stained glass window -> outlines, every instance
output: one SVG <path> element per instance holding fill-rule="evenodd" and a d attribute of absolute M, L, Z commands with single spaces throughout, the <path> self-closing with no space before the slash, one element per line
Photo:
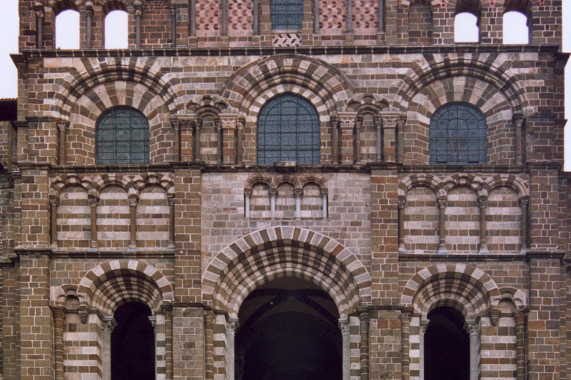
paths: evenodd
<path fill-rule="evenodd" d="M 271 10 L 270 8 L 272 27 L 273 30 L 301 30 L 302 26 L 303 12 L 303 0 L 271 0 Z"/>
<path fill-rule="evenodd" d="M 447 104 L 439 108 L 434 114 L 431 119 L 430 126 L 430 164 L 446 164 L 453 165 L 476 164 L 487 164 L 487 140 L 486 136 L 487 128 L 485 117 L 477 108 L 469 104 L 456 102 Z"/>
<path fill-rule="evenodd" d="M 320 164 L 320 138 L 318 114 L 312 104 L 300 97 L 292 94 L 285 94 L 272 99 L 262 108 L 258 120 L 257 144 L 259 164 L 271 164 L 282 161 L 295 161 L 299 164 Z"/>
<path fill-rule="evenodd" d="M 149 126 L 146 117 L 141 113 L 133 108 L 120 106 L 121 107 L 115 107 L 104 112 L 97 122 L 96 137 L 96 164 L 145 164 L 149 162 Z"/>

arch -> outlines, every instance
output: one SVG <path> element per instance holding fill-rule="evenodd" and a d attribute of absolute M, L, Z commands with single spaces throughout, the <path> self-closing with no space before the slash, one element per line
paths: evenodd
<path fill-rule="evenodd" d="M 148 88 L 147 93 L 140 94 L 140 99 L 150 99 L 156 96 L 160 98 L 171 114 L 175 114 L 179 110 L 184 108 L 182 97 L 178 95 L 171 83 L 166 81 L 162 78 L 163 74 L 159 65 L 149 66 L 143 66 L 140 61 L 134 58 L 111 58 L 105 61 L 87 60 L 82 61 L 82 70 L 74 74 L 72 79 L 65 86 L 54 94 L 55 102 L 51 108 L 53 116 L 64 120 L 68 120 L 73 107 L 81 97 L 97 86 L 121 81 Z"/>
<path fill-rule="evenodd" d="M 50 189 L 50 195 L 59 198 L 61 193 L 66 187 L 75 186 L 79 186 L 85 189 L 88 193 L 92 191 L 95 187 L 93 182 L 90 177 L 81 176 L 74 174 L 63 174 L 59 175 L 53 179 Z"/>
<path fill-rule="evenodd" d="M 121 6 L 114 6 L 112 9 L 106 9 L 104 21 L 104 44 L 106 49 L 126 49 L 129 45 L 129 29 L 128 20 L 129 16 L 127 11 Z M 112 38 L 108 37 L 112 36 Z"/>
<path fill-rule="evenodd" d="M 497 305 L 501 298 L 501 293 L 496 283 L 490 276 L 480 269 L 469 264 L 453 263 L 439 263 L 420 269 L 406 284 L 401 295 L 401 306 L 411 308 L 417 313 L 425 317 L 434 307 L 445 305 L 449 306 L 461 304 L 465 309 L 466 317 L 472 319 L 479 315 L 488 311 L 490 307 Z"/>
<path fill-rule="evenodd" d="M 440 191 L 441 187 L 441 179 L 433 174 L 425 173 L 414 173 L 400 179 L 398 187 L 398 197 L 406 197 L 406 194 L 412 189 L 416 187 L 426 187 L 430 189 L 439 197 L 446 194 Z"/>
<path fill-rule="evenodd" d="M 55 17 L 55 23 L 54 30 L 55 38 L 54 45 L 56 49 L 80 49 L 80 13 L 73 7 L 67 7 L 61 10 Z"/>
<path fill-rule="evenodd" d="M 339 313 L 346 315 L 354 311 L 358 305 L 371 303 L 371 277 L 358 258 L 343 245 L 332 239 L 316 232 L 304 228 L 279 226 L 257 231 L 236 240 L 215 256 L 203 274 L 203 300 L 207 305 L 226 311 L 232 315 L 237 315 L 240 305 L 250 292 L 266 281 L 280 277 L 295 276 L 311 281 L 329 293 L 339 309 Z"/>
<path fill-rule="evenodd" d="M 320 116 L 320 121 L 329 121 L 329 115 L 338 109 L 342 109 L 344 101 L 351 98 L 354 91 L 353 86 L 338 69 L 326 63 L 313 58 L 297 55 L 273 55 L 250 64 L 236 71 L 225 83 L 220 92 L 221 97 L 227 100 L 243 114 L 257 114 L 262 106 L 269 98 L 288 90 L 303 96 L 314 104 Z M 273 88 L 273 93 L 260 100 L 260 96 Z"/>
<path fill-rule="evenodd" d="M 160 306 L 174 301 L 174 294 L 172 286 L 166 277 L 156 268 L 144 262 L 135 260 L 112 260 L 100 264 L 86 273 L 78 283 L 77 295 L 83 305 L 99 310 L 106 316 L 112 316 L 114 311 L 120 304 L 131 301 L 139 301 L 149 306 L 153 312 L 159 311 Z"/>
<path fill-rule="evenodd" d="M 478 196 L 482 195 L 487 196 L 487 190 L 485 192 L 484 181 L 480 176 L 473 174 L 456 173 L 451 175 L 444 178 L 440 184 L 440 187 L 446 194 L 455 188 L 461 187 L 465 187 L 470 189 Z"/>
<path fill-rule="evenodd" d="M 488 193 L 495 189 L 499 188 L 504 187 L 511 189 L 518 194 L 519 198 L 524 198 L 530 196 L 530 192 L 529 183 L 520 177 L 516 175 L 512 174 L 497 174 L 487 178 L 483 183 L 483 185 L 486 189 Z"/>

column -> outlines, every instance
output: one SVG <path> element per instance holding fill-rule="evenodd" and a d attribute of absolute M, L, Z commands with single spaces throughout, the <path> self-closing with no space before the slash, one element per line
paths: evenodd
<path fill-rule="evenodd" d="M 142 3 L 140 0 L 136 0 L 133 5 L 134 7 L 136 26 L 136 48 L 139 49 L 141 48 L 141 24 L 142 8 Z"/>
<path fill-rule="evenodd" d="M 445 228 L 445 211 L 447 204 L 447 199 L 443 198 L 438 198 L 439 211 L 439 248 L 438 253 L 442 254 L 446 254 L 448 253 L 445 242 L 446 231 Z"/>
<path fill-rule="evenodd" d="M 157 377 L 157 368 L 158 364 L 157 357 L 157 349 L 159 346 L 157 339 L 157 317 L 152 315 L 151 316 L 147 316 L 150 322 L 153 329 L 154 336 L 155 356 L 154 360 L 155 362 L 155 380 Z"/>
<path fill-rule="evenodd" d="M 194 161 L 201 161 L 200 142 L 200 132 L 202 125 L 202 118 L 199 118 L 194 124 L 194 138 L 193 142 L 194 144 L 193 153 Z"/>
<path fill-rule="evenodd" d="M 355 124 L 357 113 L 355 112 L 340 112 L 338 115 L 339 119 L 341 134 L 341 152 L 340 152 L 342 164 L 352 164 L 355 162 L 354 141 L 354 136 Z"/>
<path fill-rule="evenodd" d="M 419 365 L 420 379 L 423 380 L 424 378 L 424 374 L 425 370 L 424 361 L 425 352 L 424 341 L 425 335 L 429 322 L 427 319 L 421 318 L 420 322 L 419 331 Z"/>
<path fill-rule="evenodd" d="M 221 140 L 220 147 L 221 145 L 221 155 L 222 159 L 221 163 L 226 164 L 235 164 L 237 160 L 236 159 L 236 141 L 237 119 L 236 115 L 230 114 L 221 114 L 220 117 L 222 127 Z"/>
<path fill-rule="evenodd" d="M 136 216 L 136 212 L 139 199 L 136 195 L 130 195 L 128 198 L 130 209 L 130 227 L 129 225 L 130 236 L 129 249 L 137 249 L 136 240 L 137 225 Z"/>
<path fill-rule="evenodd" d="M 172 306 L 168 305 L 163 307 L 163 311 L 165 316 L 165 343 L 166 377 L 168 379 L 173 379 L 173 317 Z"/>
<path fill-rule="evenodd" d="M 374 116 L 374 121 L 376 128 L 376 161 L 382 161 L 383 159 L 383 149 L 382 142 L 383 144 L 382 133 L 382 118 L 377 116 L 375 118 Z"/>
<path fill-rule="evenodd" d="M 173 128 L 174 134 L 174 161 L 181 161 L 181 145 L 180 126 L 181 122 L 176 116 L 172 116 L 174 117 L 171 117 L 171 124 Z"/>
<path fill-rule="evenodd" d="M 58 249 L 57 232 L 57 207 L 59 204 L 59 199 L 55 196 L 49 196 L 50 208 L 50 241 L 52 249 Z"/>
<path fill-rule="evenodd" d="M 250 218 L 250 204 L 252 192 L 249 189 L 244 191 L 245 201 L 245 218 Z"/>
<path fill-rule="evenodd" d="M 515 315 L 516 329 L 516 380 L 525 380 L 526 376 L 526 357 L 525 353 L 526 345 L 526 340 L 525 336 L 526 332 L 526 320 L 527 318 L 525 313 L 520 312 Z"/>
<path fill-rule="evenodd" d="M 313 33 L 315 34 L 319 34 L 319 0 L 313 0 L 314 11 L 313 14 Z"/>
<path fill-rule="evenodd" d="M 236 164 L 241 165 L 243 162 L 243 157 L 242 144 L 243 134 L 244 122 L 240 120 L 237 124 L 236 151 Z"/>
<path fill-rule="evenodd" d="M 330 120 L 332 140 L 332 153 L 331 164 L 340 164 L 340 150 L 339 121 L 336 115 L 332 115 Z"/>
<path fill-rule="evenodd" d="M 351 0 L 347 0 L 347 33 L 352 33 L 353 31 L 352 17 L 353 9 L 353 1 Z"/>
<path fill-rule="evenodd" d="M 362 118 L 363 117 L 359 116 L 356 118 L 355 127 L 355 144 L 354 142 L 355 150 L 355 163 L 360 163 L 361 161 L 361 140 L 360 142 L 361 134 Z"/>
<path fill-rule="evenodd" d="M 167 194 L 167 200 L 169 207 L 169 237 L 168 248 L 173 249 L 175 248 L 175 212 L 174 207 L 175 205 L 174 194 Z"/>
<path fill-rule="evenodd" d="M 410 358 L 409 354 L 410 346 L 410 324 L 412 315 L 410 310 L 403 310 L 401 316 L 401 327 L 402 331 L 401 340 L 402 369 L 403 376 L 402 379 L 404 380 L 408 380 L 410 376 Z"/>
<path fill-rule="evenodd" d="M 196 0 L 190 0 L 190 36 L 192 37 L 196 37 Z"/>
<path fill-rule="evenodd" d="M 97 207 L 99 202 L 98 198 L 91 194 L 88 194 L 88 204 L 90 208 L 91 231 L 91 235 L 90 248 L 94 248 L 94 249 L 98 248 L 97 235 Z"/>
<path fill-rule="evenodd" d="M 369 310 L 363 310 L 359 313 L 360 323 L 360 333 L 361 337 L 360 346 L 360 359 L 361 369 L 360 376 L 361 380 L 369 380 Z"/>
<path fill-rule="evenodd" d="M 172 5 L 170 6 L 171 18 L 171 26 L 172 40 L 172 44 L 173 48 L 176 48 L 177 44 L 177 35 L 176 31 L 177 27 L 177 9 L 176 5 Z"/>
<path fill-rule="evenodd" d="M 339 327 L 341 331 L 342 339 L 342 380 L 350 380 L 350 331 L 349 318 L 345 315 L 339 319 Z"/>
<path fill-rule="evenodd" d="M 64 380 L 64 368 L 63 364 L 64 358 L 64 343 L 63 339 L 65 311 L 62 307 L 54 307 L 52 309 L 54 320 L 54 358 L 55 380 Z"/>
<path fill-rule="evenodd" d="M 515 129 L 516 149 L 516 165 L 523 165 L 523 141 L 522 139 L 524 135 L 523 131 L 523 127 L 524 121 L 522 115 L 514 115 L 514 121 L 513 121 Z"/>
<path fill-rule="evenodd" d="M 258 35 L 260 34 L 259 25 L 259 0 L 254 0 L 253 7 L 253 31 L 254 35 Z"/>
<path fill-rule="evenodd" d="M 469 334 L 470 348 L 470 380 L 479 380 L 479 364 L 478 360 L 479 342 L 479 333 L 480 329 L 478 323 L 473 320 L 467 320 L 466 323 L 466 330 Z"/>
<path fill-rule="evenodd" d="M 521 219 L 521 253 L 527 252 L 528 248 L 528 217 L 529 197 L 523 197 L 519 199 L 522 214 Z"/>
<path fill-rule="evenodd" d="M 326 189 L 321 189 L 322 205 L 322 217 L 323 219 L 327 219 L 328 217 L 328 190 Z"/>
<path fill-rule="evenodd" d="M 102 380 L 111 380 L 111 336 L 113 331 L 117 324 L 115 320 L 111 317 L 106 317 L 103 321 L 101 328 L 102 336 L 102 369 L 103 371 L 102 376 Z"/>
<path fill-rule="evenodd" d="M 227 36 L 227 0 L 220 0 L 221 11 L 222 17 L 222 21 L 221 19 L 222 24 L 221 29 L 222 27 L 221 34 L 223 36 Z"/>
<path fill-rule="evenodd" d="M 222 128 L 221 121 L 218 117 L 215 121 L 215 129 L 217 137 L 217 164 L 220 164 L 219 165 L 223 163 L 223 133 Z"/>
<path fill-rule="evenodd" d="M 406 202 L 406 196 L 399 196 L 398 199 L 398 254 L 406 254 L 406 249 L 404 241 L 404 221 Z"/>
<path fill-rule="evenodd" d="M 92 19 L 94 11 L 93 8 L 93 4 L 91 0 L 87 0 L 85 4 L 86 24 L 86 46 L 88 49 L 92 48 Z"/>
<path fill-rule="evenodd" d="M 58 165 L 65 165 L 66 159 L 66 136 L 67 128 L 69 123 L 64 121 L 57 122 L 58 135 L 59 139 L 58 144 Z"/>
<path fill-rule="evenodd" d="M 479 254 L 489 254 L 489 250 L 487 244 L 487 233 L 486 216 L 488 203 L 488 199 L 484 196 L 480 196 L 477 200 L 479 205 L 480 211 L 480 247 Z"/>
<path fill-rule="evenodd" d="M 271 219 L 274 219 L 275 217 L 275 211 L 277 190 L 275 189 L 270 189 L 269 191 L 270 199 L 271 215 Z"/>
<path fill-rule="evenodd" d="M 297 219 L 301 219 L 301 201 L 302 193 L 303 193 L 302 189 L 296 189 L 294 190 L 296 206 L 295 213 L 295 218 Z"/>
<path fill-rule="evenodd" d="M 36 48 L 38 49 L 42 49 L 43 47 L 43 20 L 45 16 L 45 13 L 42 5 L 41 4 L 35 7 L 36 23 Z"/>
<path fill-rule="evenodd" d="M 211 310 L 206 310 L 204 316 L 205 342 L 205 367 L 206 379 L 214 379 L 214 337 L 213 333 L 214 329 L 214 312 Z"/>
<path fill-rule="evenodd" d="M 226 325 L 226 371 L 227 379 L 234 379 L 235 377 L 234 373 L 235 345 L 235 335 L 239 325 L 238 319 L 234 319 L 230 318 Z"/>
<path fill-rule="evenodd" d="M 396 145 L 397 147 L 397 128 L 400 119 L 398 114 L 382 114 L 382 134 L 384 138 L 382 140 L 382 149 L 381 147 L 383 158 L 384 160 L 390 162 L 396 162 L 397 150 Z"/>
<path fill-rule="evenodd" d="M 385 31 L 385 0 L 378 0 L 378 33 L 384 33 Z"/>

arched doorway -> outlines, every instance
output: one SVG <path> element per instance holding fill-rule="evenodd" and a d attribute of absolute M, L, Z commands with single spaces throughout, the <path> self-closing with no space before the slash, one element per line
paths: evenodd
<path fill-rule="evenodd" d="M 111 336 L 111 376 L 112 380 L 155 380 L 155 341 L 154 330 L 149 317 L 152 313 L 148 306 L 138 302 L 130 302 L 120 305 L 114 314 L 114 319 L 117 324 Z"/>
<path fill-rule="evenodd" d="M 425 380 L 468 380 L 470 377 L 470 345 L 468 333 L 465 330 L 465 320 L 462 314 L 455 309 L 450 307 L 438 307 L 428 314 L 429 323 L 424 338 L 425 362 Z"/>
<path fill-rule="evenodd" d="M 268 282 L 255 290 L 243 301 L 238 315 L 240 326 L 236 336 L 235 371 L 237 380 L 342 380 L 342 339 L 338 324 L 339 315 L 336 305 L 327 293 L 309 281 L 293 277 L 287 277 Z"/>

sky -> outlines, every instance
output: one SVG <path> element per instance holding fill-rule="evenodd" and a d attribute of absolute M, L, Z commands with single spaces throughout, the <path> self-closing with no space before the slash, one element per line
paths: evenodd
<path fill-rule="evenodd" d="M 0 0 L 0 34 L 4 37 L 0 43 L 0 98 L 17 98 L 16 69 L 9 55 L 9 54 L 18 52 L 18 27 L 17 0 Z M 571 0 L 563 0 L 563 51 L 567 52 L 571 52 Z M 566 118 L 571 120 L 571 58 L 565 70 L 565 94 Z M 571 122 L 565 127 L 565 170 L 571 171 Z M 120 45 L 109 45 L 110 48 L 116 47 L 120 47 L 121 42 L 113 41 L 109 41 L 110 44 L 115 43 Z M 521 38 L 521 33 L 514 33 L 511 38 Z M 114 22 L 110 25 L 126 25 L 126 22 Z M 114 32 L 108 34 L 110 35 L 122 35 L 120 31 Z M 508 28 L 509 31 L 514 31 L 514 28 Z M 120 11 L 117 17 L 121 17 Z"/>

